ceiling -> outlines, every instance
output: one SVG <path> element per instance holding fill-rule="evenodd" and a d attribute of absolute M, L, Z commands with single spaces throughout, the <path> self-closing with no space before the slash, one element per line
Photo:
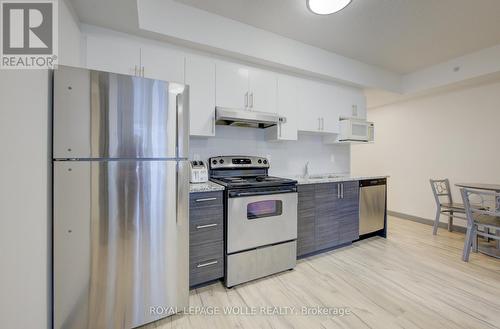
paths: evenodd
<path fill-rule="evenodd" d="M 305 0 L 176 0 L 176 1 L 269 31 L 367 63 L 381 67 L 397 73 L 409 73 L 478 50 L 500 44 L 500 0 L 354 0 L 348 7 L 336 14 L 324 16 L 314 15 L 307 10 Z"/>
<path fill-rule="evenodd" d="M 325 16 L 314 15 L 306 9 L 306 0 L 177 0 L 175 1 L 223 16 L 348 57 L 398 73 L 409 73 L 481 49 L 500 44 L 500 0 L 355 0 L 347 7 L 338 13 Z M 70 0 L 80 20 L 84 23 L 101 26 L 125 32 L 139 33 L 136 0 Z"/>

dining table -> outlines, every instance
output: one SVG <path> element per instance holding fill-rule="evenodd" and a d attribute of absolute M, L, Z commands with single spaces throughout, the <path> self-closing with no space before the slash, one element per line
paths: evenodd
<path fill-rule="evenodd" d="M 496 244 L 492 244 L 490 241 L 482 242 L 478 242 L 478 251 L 485 254 L 493 257 L 500 258 L 500 240 L 496 240 Z M 460 188 L 466 188 L 493 192 L 500 193 L 500 184 L 471 183 L 457 183 L 456 186 Z M 496 230 L 496 235 L 500 237 L 500 230 Z M 500 204 L 498 201 L 494 204 Z"/>

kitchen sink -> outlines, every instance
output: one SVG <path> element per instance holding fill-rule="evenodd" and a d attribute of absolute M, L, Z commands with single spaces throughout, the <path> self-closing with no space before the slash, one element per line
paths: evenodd
<path fill-rule="evenodd" d="M 318 180 L 329 179 L 345 177 L 343 175 L 333 174 L 324 174 L 320 175 L 313 175 L 309 176 L 308 180 Z"/>

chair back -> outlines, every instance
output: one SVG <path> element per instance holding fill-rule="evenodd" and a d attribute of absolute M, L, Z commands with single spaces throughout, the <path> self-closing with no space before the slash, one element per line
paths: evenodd
<path fill-rule="evenodd" d="M 446 197 L 448 202 L 451 204 L 453 203 L 450 186 L 449 180 L 447 179 L 437 179 L 439 180 L 430 179 L 430 182 L 437 206 L 439 207 L 441 203 L 440 198 L 441 197 Z"/>
<path fill-rule="evenodd" d="M 468 188 L 461 188 L 461 193 L 469 225 L 473 225 L 474 219 L 473 214 L 493 216 L 494 217 L 500 217 L 500 193 L 496 192 L 480 190 L 476 190 Z M 472 203 L 470 199 L 474 197 L 478 197 L 482 202 L 480 205 Z M 484 204 L 486 202 L 492 202 L 492 207 L 485 207 Z"/>

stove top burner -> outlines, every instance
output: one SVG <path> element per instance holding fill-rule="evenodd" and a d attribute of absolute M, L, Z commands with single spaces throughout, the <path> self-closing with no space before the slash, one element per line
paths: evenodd
<path fill-rule="evenodd" d="M 227 187 L 232 187 L 255 186 L 276 186 L 296 183 L 296 181 L 289 179 L 270 176 L 265 176 L 247 176 L 225 177 L 213 177 L 210 179 Z"/>

